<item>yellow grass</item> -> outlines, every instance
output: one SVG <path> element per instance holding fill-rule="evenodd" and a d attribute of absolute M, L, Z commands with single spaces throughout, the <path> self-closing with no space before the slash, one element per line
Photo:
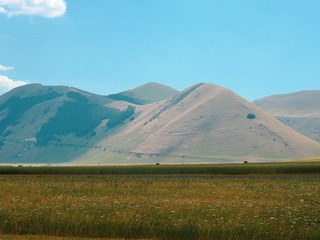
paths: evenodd
<path fill-rule="evenodd" d="M 32 235 L 47 236 L 118 238 L 133 239 L 266 239 L 320 239 L 320 182 L 319 178 L 311 179 L 220 179 L 176 178 L 162 179 L 146 178 L 102 178 L 0 178 L 0 234 L 19 234 Z"/>

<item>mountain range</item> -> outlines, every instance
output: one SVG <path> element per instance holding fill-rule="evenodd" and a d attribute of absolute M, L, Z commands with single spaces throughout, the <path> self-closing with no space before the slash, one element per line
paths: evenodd
<path fill-rule="evenodd" d="M 320 90 L 313 90 L 311 91 L 303 91 L 295 93 L 278 95 L 271 96 L 256 100 L 253 103 L 279 120 L 302 134 L 308 137 L 317 141 L 320 141 Z"/>
<path fill-rule="evenodd" d="M 317 132 L 312 130 L 312 125 L 305 121 L 295 120 L 301 117 L 317 117 L 314 107 L 308 105 L 309 98 L 302 96 L 300 101 L 296 96 L 298 102 L 302 101 L 310 108 L 300 107 L 306 111 L 294 115 L 296 103 L 288 97 L 278 100 L 273 97 L 257 100 L 252 103 L 244 99 L 232 91 L 213 84 L 200 83 L 190 87 L 181 92 L 158 83 L 152 82 L 128 91 L 104 96 L 94 94 L 71 87 L 61 86 L 43 86 L 39 84 L 30 84 L 16 88 L 0 97 L 0 163 L 57 163 L 80 164 L 139 164 L 170 163 L 198 163 L 255 161 L 275 161 L 320 156 L 320 145 Z M 296 123 L 303 122 L 309 130 L 298 133 L 300 125 Z M 289 104 L 292 109 L 291 113 L 285 104 Z M 308 136 L 308 131 L 313 134 Z M 282 106 L 279 102 L 285 102 Z"/>

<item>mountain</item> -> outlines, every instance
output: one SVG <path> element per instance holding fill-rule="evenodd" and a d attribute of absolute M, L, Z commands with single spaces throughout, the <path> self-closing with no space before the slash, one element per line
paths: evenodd
<path fill-rule="evenodd" d="M 178 91 L 170 87 L 155 82 L 151 82 L 140 86 L 134 89 L 115 94 L 112 94 L 107 97 L 114 99 L 115 100 L 125 101 L 136 104 L 140 105 L 147 104 L 155 102 L 159 102 L 165 99 L 167 99 L 177 94 L 179 92 Z"/>
<path fill-rule="evenodd" d="M 135 102 L 114 99 L 109 96 L 102 96 L 83 91 L 72 87 L 60 86 L 43 86 L 39 84 L 31 84 L 16 88 L 0 97 L 0 163 L 47 163 L 92 164 L 153 164 L 157 162 L 164 163 L 196 163 L 254 161 L 275 161 L 320 156 L 320 144 L 296 132 L 256 106 L 242 98 L 230 90 L 211 84 L 200 83 L 159 102 L 146 104 L 138 103 L 137 99 L 157 99 L 161 95 L 151 94 L 157 88 L 163 89 L 162 85 L 151 83 L 132 90 Z"/>
<path fill-rule="evenodd" d="M 157 103 L 136 107 L 135 119 L 120 127 L 118 131 L 112 133 L 96 144 L 111 151 L 97 151 L 93 148 L 77 160 L 78 163 L 85 163 L 89 158 L 92 163 L 114 163 L 119 160 L 123 163 L 145 163 L 160 162 L 171 163 L 244 161 L 242 160 L 257 161 L 270 161 L 282 159 L 295 159 L 320 155 L 320 144 L 298 133 L 263 111 L 253 104 L 242 98 L 230 90 L 211 84 L 200 83 L 185 90 L 167 100 Z"/>
<path fill-rule="evenodd" d="M 308 137 L 317 141 L 320 141 L 320 90 L 314 90 L 312 91 L 303 91 L 290 94 L 275 95 L 256 100 L 253 103 L 262 109 L 278 119 L 285 124 L 291 127 L 302 134 Z"/>
<path fill-rule="evenodd" d="M 16 88 L 0 97 L 0 162 L 64 162 L 69 161 L 85 152 L 100 138 L 107 132 L 126 121 L 134 114 L 134 106 L 125 102 L 116 102 L 112 99 L 69 87 L 61 86 L 43 86 L 39 84 L 31 84 Z"/>

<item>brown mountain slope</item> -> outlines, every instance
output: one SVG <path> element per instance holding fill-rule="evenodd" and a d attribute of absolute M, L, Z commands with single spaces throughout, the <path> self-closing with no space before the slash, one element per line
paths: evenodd
<path fill-rule="evenodd" d="M 303 91 L 295 93 L 289 94 L 277 95 L 271 96 L 256 100 L 253 103 L 258 106 L 262 109 L 278 119 L 295 130 L 308 137 L 315 140 L 320 141 L 320 90 L 314 90 L 312 91 Z"/>
<path fill-rule="evenodd" d="M 111 151 L 90 151 L 77 161 L 82 162 L 89 160 L 93 163 L 114 163 L 121 159 L 123 163 L 177 162 L 204 162 L 227 161 L 240 161 L 249 159 L 251 161 L 262 160 L 294 159 L 320 155 L 320 144 L 298 133 L 231 91 L 213 84 L 205 84 L 201 83 L 191 87 L 171 98 L 161 102 L 137 107 L 134 120 L 103 139 L 99 144 L 107 147 Z M 119 152 L 115 161 L 115 151 Z"/>

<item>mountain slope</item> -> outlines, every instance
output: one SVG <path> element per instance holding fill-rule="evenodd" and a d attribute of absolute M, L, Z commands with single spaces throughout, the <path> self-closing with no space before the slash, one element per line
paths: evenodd
<path fill-rule="evenodd" d="M 126 91 L 116 94 L 112 94 L 107 97 L 111 98 L 115 100 L 124 101 L 140 105 L 156 102 L 159 102 L 165 99 L 167 99 L 177 94 L 179 92 L 178 91 L 170 87 L 155 82 L 151 82 L 140 86 L 134 89 Z"/>
<path fill-rule="evenodd" d="M 302 134 L 310 138 L 315 140 L 320 141 L 320 90 L 315 90 L 313 91 L 303 91 L 295 93 L 271 96 L 256 100 L 253 103 L 262 109 Z"/>
<path fill-rule="evenodd" d="M 274 161 L 282 159 L 291 159 L 320 156 L 320 143 L 303 136 L 274 118 L 256 106 L 229 90 L 216 85 L 200 83 L 188 88 L 168 99 L 150 104 L 138 105 L 123 100 L 119 101 L 105 96 L 100 96 L 70 87 L 60 86 L 43 86 L 39 84 L 33 84 L 20 87 L 0 96 L 0 162 L 31 163 L 60 163 L 64 162 L 90 164 L 105 163 L 120 164 L 153 163 L 157 162 L 172 163 L 226 162 L 247 160 L 252 161 Z M 140 93 L 143 98 L 144 90 L 148 99 L 150 93 L 145 90 L 155 84 L 147 84 Z"/>
<path fill-rule="evenodd" d="M 106 138 L 102 140 L 97 144 L 113 149 L 112 153 L 91 150 L 81 157 L 77 162 L 84 162 L 88 159 L 95 163 L 114 163 L 114 152 L 118 152 L 118 158 L 124 163 L 177 162 L 194 162 L 241 161 L 245 160 L 254 161 L 289 159 L 317 156 L 320 154 L 320 144 L 298 133 L 231 91 L 216 85 L 202 83 L 191 87 L 169 99 L 161 102 L 137 107 L 134 121 L 128 123 L 116 132 L 112 133 Z"/>
<path fill-rule="evenodd" d="M 126 103 L 122 103 L 122 109 L 113 107 L 115 101 L 106 97 L 92 94 L 73 88 L 61 86 L 43 86 L 39 84 L 30 84 L 15 89 L 0 97 L 0 140 L 1 144 L 0 153 L 0 162 L 60 162 L 69 161 L 79 155 L 87 151 L 90 147 L 96 141 L 108 131 L 127 120 L 134 112 L 134 107 Z"/>

